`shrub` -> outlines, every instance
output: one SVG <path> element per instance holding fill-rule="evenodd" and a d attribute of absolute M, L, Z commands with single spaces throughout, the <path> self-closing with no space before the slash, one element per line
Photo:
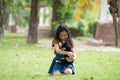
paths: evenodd
<path fill-rule="evenodd" d="M 96 30 L 96 26 L 97 22 L 91 22 L 88 24 L 89 30 L 88 28 L 89 34 L 92 36 L 90 37 L 95 37 Z"/>

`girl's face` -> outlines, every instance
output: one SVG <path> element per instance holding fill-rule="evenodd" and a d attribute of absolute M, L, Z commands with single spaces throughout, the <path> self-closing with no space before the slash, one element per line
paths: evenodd
<path fill-rule="evenodd" d="M 59 38 L 60 38 L 62 42 L 66 42 L 65 41 L 68 37 L 68 33 L 65 31 L 61 31 L 63 32 L 60 32 Z"/>

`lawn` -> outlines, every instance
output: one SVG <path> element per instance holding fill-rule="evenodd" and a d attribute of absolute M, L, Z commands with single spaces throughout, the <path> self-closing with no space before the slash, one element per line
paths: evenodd
<path fill-rule="evenodd" d="M 39 43 L 34 45 L 26 44 L 26 36 L 25 36 L 18 34 L 5 34 L 5 38 L 1 40 L 0 41 L 0 80 L 120 80 L 120 53 L 107 52 L 87 51 L 77 51 L 77 57 L 75 62 L 74 63 L 76 71 L 76 74 L 74 75 L 69 75 L 53 76 L 49 76 L 47 72 L 51 63 L 52 59 L 54 56 L 52 48 L 40 47 Z M 38 40 L 44 39 L 48 39 L 46 38 L 42 38 Z M 51 40 L 50 38 L 49 40 Z"/>

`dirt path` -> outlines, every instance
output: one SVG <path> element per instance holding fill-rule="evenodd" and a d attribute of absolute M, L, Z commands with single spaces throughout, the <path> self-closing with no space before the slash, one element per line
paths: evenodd
<path fill-rule="evenodd" d="M 97 51 L 110 52 L 115 52 L 120 53 L 120 48 L 117 48 L 106 46 L 101 45 L 88 42 L 89 41 L 82 41 L 74 39 L 74 43 L 75 43 L 76 50 L 81 51 L 87 51 L 85 50 L 90 51 Z M 40 47 L 46 47 L 51 48 L 51 44 L 52 42 L 53 41 L 49 40 L 45 39 L 47 40 L 40 40 L 39 43 Z"/>
<path fill-rule="evenodd" d="M 81 41 L 75 40 L 74 42 L 77 50 L 82 51 L 87 51 L 85 50 L 92 51 L 90 50 L 94 51 L 98 51 L 109 52 L 118 52 L 119 53 L 120 52 L 120 48 L 111 47 L 107 46 L 105 46 L 98 44 L 91 43 L 86 41 Z"/>

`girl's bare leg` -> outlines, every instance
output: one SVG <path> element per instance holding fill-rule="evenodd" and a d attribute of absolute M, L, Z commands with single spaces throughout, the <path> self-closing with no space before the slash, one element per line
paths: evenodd
<path fill-rule="evenodd" d="M 72 74 L 72 69 L 71 68 L 67 68 L 64 72 L 66 74 Z"/>
<path fill-rule="evenodd" d="M 61 74 L 61 72 L 60 71 L 56 71 L 52 74 L 55 76 L 57 76 Z"/>

